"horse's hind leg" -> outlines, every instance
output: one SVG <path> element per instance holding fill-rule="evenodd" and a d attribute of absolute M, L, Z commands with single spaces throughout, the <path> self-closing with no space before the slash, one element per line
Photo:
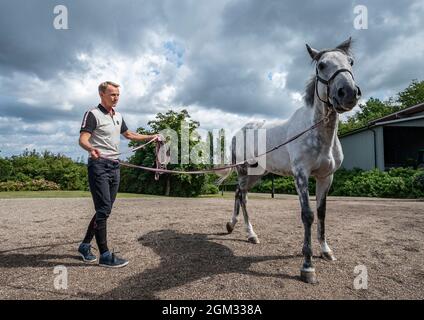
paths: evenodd
<path fill-rule="evenodd" d="M 246 175 L 239 178 L 239 190 L 240 194 L 239 197 L 240 205 L 242 209 L 244 218 L 245 226 L 246 231 L 248 235 L 248 241 L 255 244 L 259 243 L 258 237 L 254 231 L 252 226 L 249 220 L 249 217 L 247 209 L 247 196 L 248 190 L 252 188 L 260 179 L 263 176 L 259 175 Z"/>
<path fill-rule="evenodd" d="M 230 222 L 227 222 L 226 226 L 228 233 L 232 233 L 236 224 L 238 220 L 237 218 L 239 214 L 240 208 L 240 188 L 238 184 L 236 190 L 235 194 L 235 198 L 234 209 L 232 217 Z"/>
<path fill-rule="evenodd" d="M 249 216 L 247 210 L 247 189 L 243 190 L 241 190 L 240 198 L 240 202 L 243 213 L 246 231 L 248 235 L 248 242 L 256 244 L 260 243 L 258 237 L 254 231 L 252 226 L 249 220 Z"/>
<path fill-rule="evenodd" d="M 325 232 L 325 224 L 326 204 L 326 200 L 327 194 L 329 190 L 333 179 L 333 175 L 323 178 L 316 178 L 316 191 L 317 207 L 318 225 L 317 223 L 318 229 L 318 240 L 320 244 L 321 248 L 321 255 L 323 259 L 330 261 L 335 261 L 336 259 L 332 251 L 328 245 L 326 241 Z"/>
<path fill-rule="evenodd" d="M 232 218 L 230 222 L 228 222 L 226 226 L 229 233 L 233 231 L 234 227 L 238 220 L 239 210 L 240 212 L 240 207 L 242 208 L 244 219 L 246 231 L 248 234 L 248 241 L 252 243 L 259 243 L 259 240 L 250 223 L 246 205 L 247 205 L 247 194 L 248 190 L 252 187 L 259 181 L 262 176 L 258 175 L 247 175 L 245 172 L 247 168 L 239 168 L 239 175 L 238 184 L 235 195 L 235 199 L 234 210 Z"/>

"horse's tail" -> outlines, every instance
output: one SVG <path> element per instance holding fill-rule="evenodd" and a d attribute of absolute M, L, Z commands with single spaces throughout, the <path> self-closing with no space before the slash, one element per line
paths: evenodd
<path fill-rule="evenodd" d="M 234 171 L 235 167 L 231 167 L 226 169 L 216 171 L 216 174 L 221 177 L 215 182 L 217 186 L 220 186 L 231 174 Z M 236 155 L 236 140 L 235 136 L 234 136 L 231 141 L 231 155 L 232 159 L 231 163 L 234 164 L 235 164 L 237 160 Z"/>
<path fill-rule="evenodd" d="M 232 168 L 226 168 L 228 169 L 216 171 L 216 174 L 221 177 L 214 183 L 218 186 L 219 186 L 230 176 L 234 169 L 234 167 L 230 167 Z"/>

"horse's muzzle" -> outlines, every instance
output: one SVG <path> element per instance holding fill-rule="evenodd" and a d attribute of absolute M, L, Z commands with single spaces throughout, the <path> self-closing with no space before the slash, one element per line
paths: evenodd
<path fill-rule="evenodd" d="M 347 112 L 353 109 L 356 105 L 360 98 L 362 94 L 360 87 L 356 85 L 353 87 L 347 86 L 339 88 L 335 94 L 333 95 L 332 99 L 334 103 L 334 109 L 339 113 Z"/>

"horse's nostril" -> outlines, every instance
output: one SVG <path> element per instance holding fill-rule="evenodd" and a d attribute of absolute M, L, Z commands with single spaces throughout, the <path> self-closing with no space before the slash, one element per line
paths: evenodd
<path fill-rule="evenodd" d="M 344 88 L 339 88 L 337 93 L 340 98 L 343 98 L 345 96 L 345 92 Z"/>
<path fill-rule="evenodd" d="M 359 87 L 357 85 L 356 90 L 356 97 L 359 98 L 362 96 L 362 93 Z"/>

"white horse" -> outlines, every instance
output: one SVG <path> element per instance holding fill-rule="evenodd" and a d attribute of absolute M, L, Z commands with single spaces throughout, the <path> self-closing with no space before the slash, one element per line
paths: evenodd
<path fill-rule="evenodd" d="M 350 110 L 356 105 L 361 95 L 361 91 L 355 83 L 352 71 L 353 59 L 350 53 L 351 37 L 334 49 L 318 51 L 306 45 L 308 52 L 316 66 L 316 73 L 307 85 L 306 92 L 304 97 L 305 105 L 297 110 L 285 124 L 267 126 L 262 123 L 249 124 L 238 132 L 243 134 L 248 129 L 266 129 L 266 150 L 269 150 L 310 127 L 324 118 L 326 119 L 320 125 L 304 134 L 297 139 L 271 152 L 266 154 L 266 164 L 262 175 L 248 175 L 250 164 L 244 164 L 236 167 L 238 175 L 238 185 L 236 190 L 234 211 L 231 221 L 227 223 L 227 230 L 230 234 L 235 227 L 241 206 L 249 242 L 259 244 L 259 240 L 250 222 L 246 206 L 248 190 L 254 186 L 264 174 L 269 172 L 279 175 L 290 175 L 294 176 L 296 188 L 299 196 L 301 211 L 301 216 L 304 227 L 304 243 L 302 252 L 304 256 L 304 262 L 301 271 L 301 279 L 309 284 L 317 281 L 312 259 L 311 226 L 314 220 L 314 214 L 310 206 L 308 188 L 308 180 L 311 175 L 316 178 L 316 190 L 318 225 L 318 239 L 321 246 L 323 258 L 330 261 L 336 260 L 332 251 L 326 241 L 325 230 L 326 197 L 332 182 L 334 173 L 341 165 L 343 158 L 342 148 L 337 135 L 339 114 Z M 244 152 L 244 159 L 250 159 L 261 154 L 257 153 L 246 154 L 245 145 L 233 137 L 232 144 L 232 158 L 239 158 L 240 152 Z M 227 172 L 226 177 L 232 172 Z"/>

